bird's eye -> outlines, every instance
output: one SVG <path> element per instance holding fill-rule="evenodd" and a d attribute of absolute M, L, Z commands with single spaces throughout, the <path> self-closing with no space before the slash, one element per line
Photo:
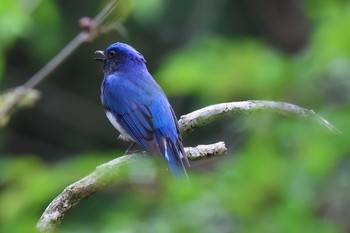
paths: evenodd
<path fill-rule="evenodd" d="M 113 58 L 116 54 L 116 52 L 112 50 L 113 51 L 108 52 L 108 56 L 109 58 Z"/>

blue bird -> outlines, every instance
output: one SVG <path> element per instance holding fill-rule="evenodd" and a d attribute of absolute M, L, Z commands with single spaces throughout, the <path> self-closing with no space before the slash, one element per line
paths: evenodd
<path fill-rule="evenodd" d="M 105 110 L 107 117 L 111 123 L 120 133 L 122 139 L 135 142 L 144 150 L 153 154 L 162 154 L 167 162 L 171 172 L 176 177 L 183 175 L 187 176 L 186 170 L 183 161 L 183 159 L 189 164 L 188 160 L 184 151 L 181 135 L 175 114 L 165 94 L 148 71 L 146 66 L 146 62 L 142 54 L 129 45 L 119 42 L 110 45 L 105 51 L 98 50 L 94 54 L 98 54 L 102 57 L 94 59 L 103 61 L 103 68 L 104 78 L 101 88 L 101 100 Z"/>

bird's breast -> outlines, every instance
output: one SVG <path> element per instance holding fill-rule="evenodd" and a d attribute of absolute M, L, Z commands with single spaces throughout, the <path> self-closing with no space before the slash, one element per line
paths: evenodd
<path fill-rule="evenodd" d="M 130 141 L 133 141 L 132 137 L 126 132 L 118 122 L 115 117 L 110 111 L 106 111 L 106 115 L 109 120 L 113 126 L 117 129 L 124 138 Z"/>

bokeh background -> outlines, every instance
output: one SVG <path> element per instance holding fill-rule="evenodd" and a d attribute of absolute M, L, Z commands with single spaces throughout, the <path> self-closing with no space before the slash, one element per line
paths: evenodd
<path fill-rule="evenodd" d="M 35 232 L 35 224 L 48 203 L 67 186 L 86 175 L 99 165 L 123 154 L 129 144 L 117 141 L 118 135 L 106 118 L 99 100 L 100 84 L 102 80 L 101 65 L 93 60 L 93 52 L 117 41 L 129 43 L 145 56 L 150 71 L 167 94 L 178 116 L 214 103 L 253 99 L 291 102 L 316 111 L 342 131 L 342 135 L 334 135 L 311 120 L 285 117 L 272 113 L 264 112 L 217 121 L 196 131 L 183 139 L 186 146 L 226 141 L 229 151 L 227 156 L 193 163 L 188 173 L 193 187 L 188 187 L 185 181 L 174 182 L 161 162 L 131 166 L 119 182 L 84 201 L 67 215 L 59 232 L 277 232 L 350 232 L 350 120 L 350 2 L 346 0 L 216 0 L 121 0 L 110 21 L 118 19 L 122 29 L 114 31 L 80 47 L 42 83 L 37 88 L 41 93 L 41 99 L 30 108 L 15 110 L 8 123 L 0 129 L 0 233 Z M 85 16 L 94 17 L 108 1 L 0 0 L 0 83 L 2 93 L 23 83 L 64 47 L 80 30 L 78 20 Z"/>

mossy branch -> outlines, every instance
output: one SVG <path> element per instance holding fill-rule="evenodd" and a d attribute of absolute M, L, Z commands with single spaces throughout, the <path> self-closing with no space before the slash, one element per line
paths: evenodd
<path fill-rule="evenodd" d="M 37 224 L 39 231 L 44 233 L 53 232 L 57 229 L 67 212 L 75 206 L 82 200 L 92 195 L 106 186 L 114 183 L 119 177 L 120 168 L 139 159 L 150 157 L 143 153 L 138 153 L 123 156 L 108 162 L 97 167 L 95 171 L 78 181 L 70 185 L 49 204 Z M 288 103 L 269 101 L 243 101 L 241 102 L 235 102 L 212 105 L 198 110 L 181 117 L 179 121 L 181 132 L 186 135 L 191 132 L 196 128 L 203 126 L 211 122 L 222 118 L 239 114 L 249 114 L 259 110 L 273 111 L 286 116 L 298 116 L 304 118 L 310 118 L 316 121 L 322 126 L 334 133 L 338 134 L 340 131 L 325 119 L 318 115 L 313 111 Z M 200 145 L 196 147 L 185 148 L 187 154 L 190 160 L 198 160 L 226 154 L 226 148 L 224 142 L 220 142 L 210 145 Z"/>

